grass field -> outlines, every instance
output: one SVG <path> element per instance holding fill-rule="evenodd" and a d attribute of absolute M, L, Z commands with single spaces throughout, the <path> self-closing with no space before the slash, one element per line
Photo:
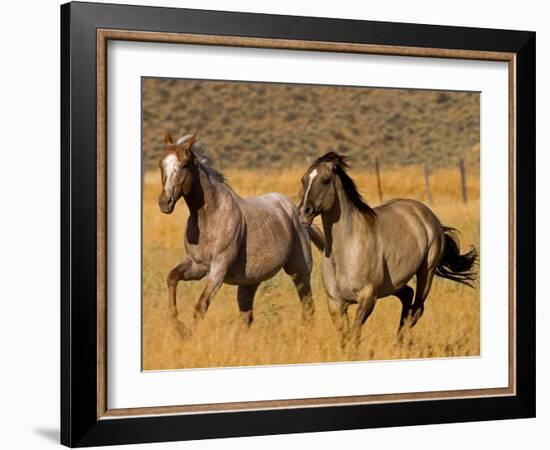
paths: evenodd
<path fill-rule="evenodd" d="M 326 307 L 326 299 L 320 275 L 320 254 L 315 248 L 312 284 L 316 311 L 313 325 L 308 328 L 302 326 L 298 298 L 290 279 L 282 272 L 261 285 L 256 296 L 254 310 L 255 321 L 249 330 L 244 330 L 240 324 L 236 299 L 236 287 L 224 285 L 217 294 L 205 318 L 191 337 L 183 339 L 168 317 L 166 279 L 167 272 L 184 257 L 183 233 L 187 214 L 186 204 L 181 200 L 172 215 L 161 214 L 157 205 L 160 183 L 158 171 L 149 171 L 144 177 L 143 234 L 143 365 L 145 370 L 231 366 L 284 364 L 357 360 L 374 360 L 480 355 L 480 309 L 479 288 L 473 289 L 439 278 L 435 279 L 426 303 L 425 314 L 400 343 L 396 337 L 401 305 L 396 297 L 381 299 L 364 327 L 359 349 L 353 353 L 344 353 Z M 461 231 L 461 250 L 474 244 L 479 250 L 479 175 L 474 164 L 468 174 L 468 204 L 464 205 L 461 198 L 458 170 L 453 167 L 434 170 L 430 179 L 434 202 L 433 209 L 443 223 Z M 304 171 L 303 167 L 281 171 L 258 169 L 225 170 L 229 183 L 243 198 L 271 192 L 280 192 L 297 201 L 300 178 Z M 383 198 L 406 197 L 426 201 L 421 166 L 411 166 L 383 170 Z M 201 291 L 204 282 L 180 282 L 178 289 L 179 320 L 190 325 L 194 305 Z M 375 178 L 370 171 L 363 169 L 349 172 L 372 207 L 378 203 Z M 353 305 L 349 310 L 352 317 L 355 311 Z"/>

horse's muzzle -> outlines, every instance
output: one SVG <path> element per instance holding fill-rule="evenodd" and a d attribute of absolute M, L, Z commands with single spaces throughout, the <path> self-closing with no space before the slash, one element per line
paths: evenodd
<path fill-rule="evenodd" d="M 304 226 L 309 227 L 312 223 L 315 216 L 315 212 L 313 207 L 309 206 L 300 209 L 300 213 L 299 217 L 300 223 Z"/>
<path fill-rule="evenodd" d="M 164 197 L 159 197 L 158 203 L 160 209 L 162 213 L 169 214 L 174 210 L 175 202 L 172 198 Z"/>

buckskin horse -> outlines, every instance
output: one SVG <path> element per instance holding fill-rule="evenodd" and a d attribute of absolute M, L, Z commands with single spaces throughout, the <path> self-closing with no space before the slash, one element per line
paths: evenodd
<path fill-rule="evenodd" d="M 302 178 L 303 196 L 300 205 L 300 220 L 304 226 L 309 226 L 317 215 L 321 216 L 325 241 L 325 246 L 322 267 L 323 282 L 327 293 L 329 311 L 337 330 L 341 333 L 343 347 L 348 342 L 358 345 L 362 326 L 374 309 L 377 299 L 392 295 L 397 296 L 403 304 L 398 333 L 408 324 L 411 328 L 423 314 L 425 301 L 431 287 L 434 274 L 469 286 L 475 280 L 474 265 L 478 256 L 475 248 L 461 255 L 454 228 L 443 227 L 435 214 L 426 206 L 418 201 L 407 199 L 395 199 L 372 209 L 358 192 L 354 182 L 345 171 L 348 167 L 344 157 L 334 152 L 329 152 L 314 161 Z M 357 303 L 357 309 L 355 319 L 350 331 L 348 305 Z M 416 275 L 416 293 L 407 283 Z"/>

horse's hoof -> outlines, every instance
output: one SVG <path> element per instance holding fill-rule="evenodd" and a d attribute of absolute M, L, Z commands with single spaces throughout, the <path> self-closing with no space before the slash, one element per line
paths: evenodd
<path fill-rule="evenodd" d="M 184 340 L 187 340 L 191 338 L 193 334 L 191 330 L 182 323 L 178 322 L 175 326 L 175 328 L 180 338 Z"/>
<path fill-rule="evenodd" d="M 404 335 L 403 330 L 400 329 L 397 333 L 397 341 L 399 345 L 403 345 L 404 341 Z"/>

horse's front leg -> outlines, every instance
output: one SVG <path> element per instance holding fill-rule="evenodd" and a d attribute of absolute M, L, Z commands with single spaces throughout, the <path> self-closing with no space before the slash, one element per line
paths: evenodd
<path fill-rule="evenodd" d="M 206 285 L 199 298 L 196 304 L 194 314 L 195 323 L 196 322 L 204 317 L 213 298 L 221 286 L 227 272 L 227 268 L 218 266 L 211 268 Z"/>
<path fill-rule="evenodd" d="M 376 296 L 372 286 L 367 286 L 359 292 L 357 299 L 358 305 L 352 331 L 352 338 L 351 343 L 355 349 L 357 349 L 360 341 L 362 327 L 372 312 L 376 303 Z"/>
<path fill-rule="evenodd" d="M 349 317 L 347 312 L 349 304 L 344 300 L 339 298 L 331 297 L 329 294 L 328 299 L 328 309 L 333 322 L 338 333 L 340 338 L 340 344 L 343 351 L 346 346 L 349 335 Z"/>
<path fill-rule="evenodd" d="M 176 301 L 177 285 L 180 280 L 186 281 L 189 280 L 197 280 L 202 278 L 207 273 L 207 269 L 205 267 L 198 265 L 188 256 L 186 256 L 183 261 L 171 270 L 167 276 L 168 296 L 168 306 L 170 317 L 177 317 L 178 314 Z"/>

